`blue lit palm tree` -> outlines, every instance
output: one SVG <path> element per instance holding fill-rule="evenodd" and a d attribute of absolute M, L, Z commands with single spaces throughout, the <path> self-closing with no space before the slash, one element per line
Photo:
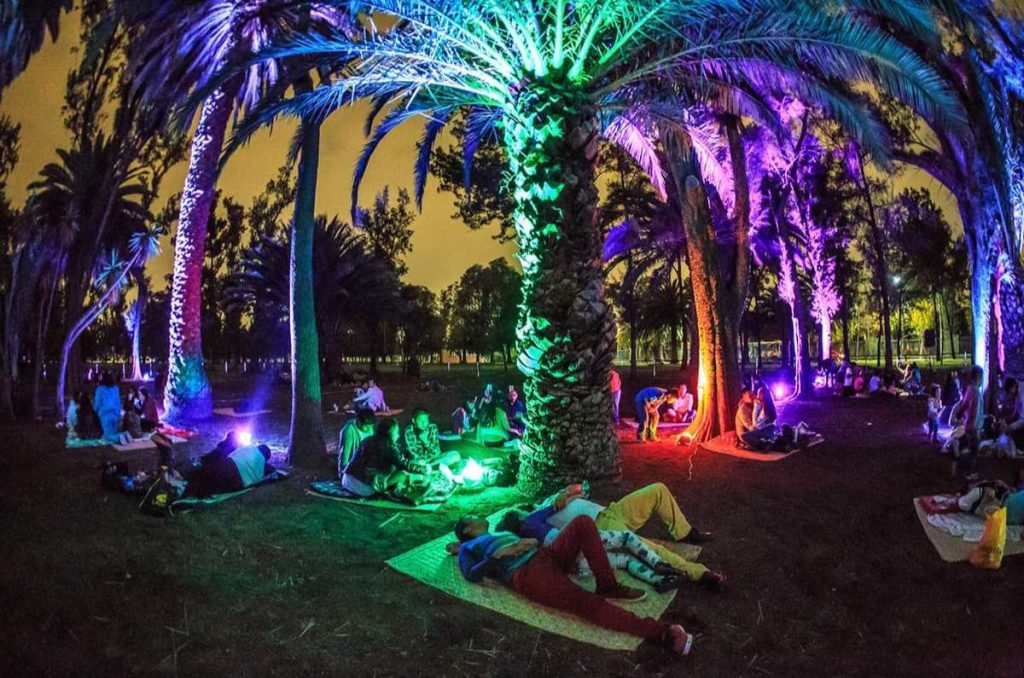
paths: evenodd
<path fill-rule="evenodd" d="M 523 278 L 518 365 L 524 374 L 529 426 L 522 445 L 520 484 L 527 488 L 572 477 L 609 475 L 618 469 L 618 445 L 611 427 L 607 377 L 614 354 L 614 322 L 604 294 L 601 264 L 602 239 L 596 216 L 595 166 L 601 111 L 630 108 L 631 93 L 660 81 L 697 100 L 714 89 L 731 94 L 722 101 L 736 113 L 746 113 L 744 90 L 753 81 L 781 72 L 792 88 L 813 87 L 798 76 L 812 62 L 820 76 L 878 81 L 938 115 L 951 106 L 933 73 L 917 56 L 879 30 L 829 3 L 795 3 L 782 0 L 725 0 L 628 2 L 624 0 L 537 0 L 522 2 L 495 0 L 382 0 L 374 2 L 333 3 L 358 9 L 370 29 L 358 40 L 337 34 L 302 36 L 263 51 L 263 58 L 300 57 L 326 64 L 351 61 L 351 71 L 328 85 L 262 112 L 263 119 L 306 111 L 327 112 L 351 100 L 372 100 L 371 136 L 355 170 L 353 208 L 357 208 L 358 186 L 369 160 L 383 138 L 403 122 L 420 117 L 427 121 L 416 164 L 417 198 L 421 198 L 433 143 L 457 111 L 469 108 L 468 129 L 498 128 L 509 161 L 508 180 L 513 200 Z M 917 15 L 917 2 L 846 2 L 859 10 Z M 388 16 L 387 29 L 373 23 Z"/>
<path fill-rule="evenodd" d="M 61 13 L 71 10 L 73 0 L 0 0 L 0 93 L 25 69 L 31 56 L 42 47 L 47 31 L 56 41 Z"/>
<path fill-rule="evenodd" d="M 201 275 L 206 243 L 206 231 L 226 130 L 233 116 L 257 103 L 277 83 L 281 75 L 278 63 L 272 59 L 252 66 L 221 82 L 204 96 L 194 132 L 189 167 L 181 198 L 170 301 L 168 379 L 164 394 L 168 421 L 208 417 L 212 410 L 212 395 L 203 365 L 201 329 Z M 163 109 L 172 107 L 209 83 L 213 75 L 233 60 L 240 59 L 301 26 L 308 25 L 309 12 L 302 7 L 311 3 L 277 0 L 120 0 L 118 10 L 129 22 L 141 28 L 134 80 L 150 101 Z M 315 20 L 328 20 L 340 14 L 327 7 L 314 10 Z"/>

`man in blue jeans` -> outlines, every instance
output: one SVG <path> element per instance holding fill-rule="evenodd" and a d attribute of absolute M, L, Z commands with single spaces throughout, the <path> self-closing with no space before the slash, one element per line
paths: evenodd
<path fill-rule="evenodd" d="M 664 403 L 673 404 L 676 399 L 675 395 L 661 388 L 655 387 L 648 387 L 639 391 L 635 397 L 635 406 L 638 426 L 637 433 L 637 441 L 643 441 L 647 439 L 658 442 L 657 429 L 660 417 L 659 410 Z"/>

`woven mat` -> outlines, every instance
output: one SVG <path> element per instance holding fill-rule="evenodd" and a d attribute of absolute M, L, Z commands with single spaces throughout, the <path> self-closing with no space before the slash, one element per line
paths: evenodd
<path fill-rule="evenodd" d="M 922 526 L 926 535 L 938 553 L 941 559 L 946 562 L 961 562 L 969 560 L 971 554 L 977 545 L 976 540 L 980 538 L 980 533 L 974 530 L 966 531 L 963 536 L 956 536 L 948 531 L 932 524 L 928 518 L 938 518 L 939 514 L 930 516 L 921 505 L 919 498 L 915 498 L 913 503 L 918 519 Z M 1016 533 L 1019 539 L 1011 539 L 1010 526 L 1005 547 L 1004 556 L 1024 554 L 1024 544 L 1019 529 Z M 985 522 L 979 517 L 967 514 L 942 514 L 943 518 L 950 516 L 965 516 L 958 521 L 971 519 L 983 528 Z M 976 541 L 967 541 L 973 537 Z"/>
<path fill-rule="evenodd" d="M 377 498 L 362 498 L 350 493 L 342 487 L 338 481 L 312 481 L 306 493 L 312 496 L 357 505 L 394 510 L 405 511 L 433 512 L 438 510 L 442 504 L 436 503 L 429 503 L 417 505 Z"/>
<path fill-rule="evenodd" d="M 238 412 L 233 408 L 216 408 L 212 411 L 218 415 L 236 418 L 247 418 L 264 414 L 270 413 L 272 410 L 265 409 L 243 412 Z"/>
<path fill-rule="evenodd" d="M 66 449 L 80 449 L 105 446 L 111 444 L 100 438 L 93 439 L 65 438 L 65 445 Z"/>
<path fill-rule="evenodd" d="M 710 452 L 749 460 L 765 462 L 773 462 L 788 458 L 800 451 L 819 445 L 825 441 L 824 437 L 818 434 L 807 436 L 801 440 L 801 445 L 788 452 L 761 452 L 740 448 L 737 444 L 737 437 L 734 431 L 730 431 L 711 440 L 700 444 L 701 448 Z"/>
<path fill-rule="evenodd" d="M 459 570 L 457 557 L 449 555 L 445 550 L 445 545 L 454 539 L 451 534 L 446 534 L 389 560 L 387 564 L 395 570 L 462 600 L 491 610 L 544 631 L 610 650 L 635 651 L 643 641 L 637 637 L 600 628 L 581 619 L 531 602 L 519 596 L 502 584 L 488 580 L 481 584 L 474 584 L 466 581 Z M 616 572 L 617 577 L 628 586 L 644 588 L 649 593 L 644 600 L 622 606 L 641 617 L 660 618 L 669 607 L 676 594 L 675 590 L 660 594 L 622 572 Z M 488 518 L 492 525 L 496 524 L 507 509 L 502 509 Z M 676 550 L 689 559 L 695 557 L 693 548 Z M 593 590 L 593 579 L 581 581 L 585 589 Z M 672 544 L 672 548 L 688 545 Z"/>
<path fill-rule="evenodd" d="M 141 451 L 157 449 L 156 443 L 152 441 L 150 437 L 145 437 L 133 440 L 128 443 L 111 445 L 114 449 L 120 452 L 135 451 Z M 180 437 L 171 435 L 167 438 L 174 444 L 187 442 L 187 439 Z"/>
<path fill-rule="evenodd" d="M 171 505 L 175 511 L 181 512 L 218 504 L 231 499 L 241 496 L 266 485 L 289 478 L 289 473 L 282 470 L 275 470 L 258 482 L 239 491 L 219 494 L 204 498 L 188 497 L 177 500 Z"/>

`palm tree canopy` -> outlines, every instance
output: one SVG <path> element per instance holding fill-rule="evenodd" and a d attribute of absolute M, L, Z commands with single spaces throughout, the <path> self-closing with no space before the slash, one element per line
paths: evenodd
<path fill-rule="evenodd" d="M 47 31 L 55 41 L 58 34 L 61 13 L 72 9 L 72 0 L 0 0 L 0 91 L 6 88 L 26 67 L 31 56 L 42 47 Z"/>
<path fill-rule="evenodd" d="M 416 163 L 417 197 L 421 196 L 432 144 L 459 108 L 481 109 L 466 143 L 474 145 L 473 130 L 484 131 L 515 114 L 517 100 L 532 82 L 547 81 L 581 93 L 605 110 L 627 110 L 649 88 L 671 87 L 691 103 L 713 99 L 718 107 L 747 116 L 760 110 L 750 93 L 778 89 L 828 104 L 830 114 L 848 121 L 864 117 L 847 99 L 827 93 L 828 81 L 871 82 L 915 107 L 953 125 L 963 124 L 963 114 L 942 80 L 924 60 L 893 37 L 883 26 L 898 25 L 927 40 L 939 34 L 926 5 L 915 0 L 858 0 L 842 3 L 777 0 L 669 0 L 638 2 L 611 0 L 535 0 L 531 2 L 492 0 L 389 0 L 342 2 L 336 0 L 323 3 L 352 9 L 367 27 L 360 37 L 333 31 L 299 34 L 261 51 L 249 65 L 290 56 L 347 68 L 343 75 L 307 94 L 260 110 L 248 132 L 280 115 L 327 114 L 344 104 L 364 98 L 373 102 L 368 124 L 370 137 L 354 172 L 353 208 L 358 203 L 358 187 L 370 158 L 384 137 L 403 122 L 421 116 L 427 120 Z"/>

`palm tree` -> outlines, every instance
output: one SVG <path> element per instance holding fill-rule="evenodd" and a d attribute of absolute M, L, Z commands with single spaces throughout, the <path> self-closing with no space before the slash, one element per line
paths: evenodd
<path fill-rule="evenodd" d="M 923 62 L 878 29 L 860 22 L 859 14 L 778 0 L 739 3 L 725 0 L 705 0 L 690 3 L 541 0 L 525 3 L 497 0 L 384 0 L 349 4 L 364 11 L 364 22 L 387 16 L 389 29 L 376 28 L 359 40 L 337 34 L 302 36 L 263 51 L 265 59 L 296 56 L 331 65 L 351 61 L 349 73 L 279 108 L 278 112 L 328 111 L 354 99 L 372 99 L 371 125 L 379 117 L 355 170 L 353 208 L 358 207 L 358 187 L 369 160 L 383 138 L 405 120 L 428 117 L 416 164 L 417 198 L 421 197 L 431 150 L 442 129 L 460 108 L 499 124 L 509 167 L 523 276 L 518 365 L 524 374 L 529 427 L 521 448 L 520 484 L 526 489 L 579 476 L 603 477 L 618 471 L 618 445 L 610 423 L 611 402 L 606 387 L 615 341 L 612 313 L 605 301 L 600 260 L 602 238 L 596 219 L 595 161 L 602 109 L 628 108 L 631 94 L 646 83 L 668 81 L 679 91 L 704 94 L 711 80 L 736 93 L 729 101 L 739 113 L 745 87 L 765 74 L 756 64 L 785 63 L 790 86 L 803 91 L 799 73 L 811 59 L 825 77 L 866 77 L 898 91 L 939 115 L 950 103 Z M 847 4 L 892 15 L 919 8 L 916 2 L 880 3 L 866 0 Z"/>
<path fill-rule="evenodd" d="M 129 257 L 122 259 L 116 250 L 111 251 L 106 259 L 99 263 L 93 279 L 93 285 L 97 293 L 96 300 L 71 327 L 62 345 L 60 366 L 58 371 L 57 402 L 57 412 L 64 412 L 67 367 L 72 347 L 85 330 L 108 308 L 118 299 L 132 275 L 138 274 L 159 251 L 159 240 L 164 234 L 160 228 L 142 228 L 129 235 L 127 248 Z"/>
<path fill-rule="evenodd" d="M 57 39 L 61 14 L 72 9 L 73 0 L 0 0 L 0 94 L 26 67 L 31 56 L 41 48 L 48 31 L 53 40 Z"/>
<path fill-rule="evenodd" d="M 212 394 L 203 364 L 201 328 L 201 280 L 208 219 L 215 196 L 214 188 L 228 123 L 237 112 L 253 107 L 278 80 L 281 72 L 277 61 L 268 60 L 237 71 L 204 93 L 193 137 L 188 171 L 181 198 L 171 292 L 168 377 L 164 395 L 168 422 L 204 418 L 212 413 Z M 143 30 L 138 43 L 143 46 L 136 55 L 135 82 L 150 101 L 166 107 L 189 98 L 197 90 L 202 90 L 218 71 L 301 25 L 305 26 L 308 12 L 301 7 L 310 3 L 264 0 L 120 0 L 118 8 L 122 15 Z M 318 17 L 335 18 L 337 11 L 313 9 Z"/>

